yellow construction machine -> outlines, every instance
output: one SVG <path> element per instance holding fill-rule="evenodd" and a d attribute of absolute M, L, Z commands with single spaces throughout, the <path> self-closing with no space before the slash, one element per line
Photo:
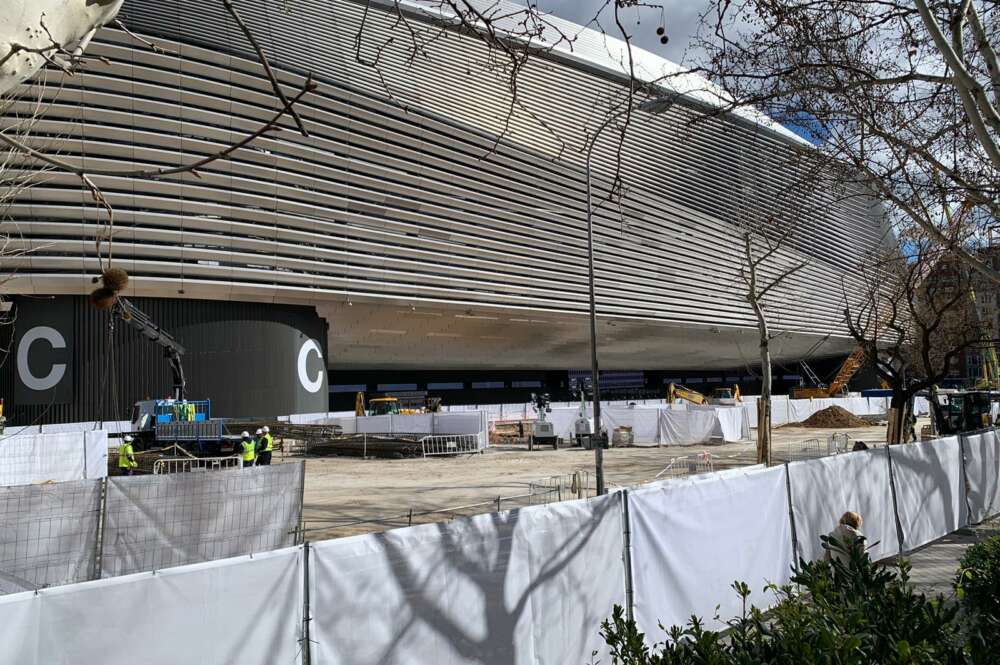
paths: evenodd
<path fill-rule="evenodd" d="M 359 391 L 356 395 L 355 416 L 404 415 L 410 415 L 440 412 L 442 399 L 437 397 L 425 397 L 425 405 L 422 409 L 401 408 L 400 401 L 397 397 L 388 397 L 374 398 L 369 401 L 367 411 L 365 405 L 365 393 Z"/>
<path fill-rule="evenodd" d="M 741 393 L 738 385 L 716 388 L 710 398 L 697 391 L 682 385 L 669 383 L 667 393 L 667 403 L 673 403 L 679 398 L 695 404 L 707 404 L 732 405 L 741 401 Z"/>
<path fill-rule="evenodd" d="M 979 308 L 974 290 L 970 286 L 970 297 L 976 314 L 980 321 L 980 329 L 979 333 L 981 345 L 979 349 L 982 361 L 982 375 L 978 380 L 975 386 L 976 390 L 1000 390 L 1000 365 L 992 332 L 992 323 L 990 315 Z"/>
<path fill-rule="evenodd" d="M 865 363 L 865 355 L 863 349 L 859 347 L 845 360 L 839 369 L 833 381 L 827 386 L 797 387 L 792 389 L 791 393 L 792 399 L 825 398 L 838 396 L 845 392 L 849 381 Z"/>

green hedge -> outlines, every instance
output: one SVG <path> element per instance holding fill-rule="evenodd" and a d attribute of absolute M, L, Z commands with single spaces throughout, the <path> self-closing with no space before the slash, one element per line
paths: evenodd
<path fill-rule="evenodd" d="M 997 631 L 998 652 L 1000 649 L 1000 536 L 994 536 L 969 547 L 964 554 L 956 581 L 956 589 L 964 607 L 976 621 L 985 628 L 991 627 Z"/>
<path fill-rule="evenodd" d="M 749 665 L 758 663 L 793 664 L 987 664 L 999 662 L 1000 639 L 989 631 L 972 627 L 957 603 L 916 593 L 908 582 L 909 564 L 904 561 L 897 567 L 874 563 L 858 550 L 847 563 L 803 562 L 791 585 L 773 589 L 780 602 L 765 614 L 746 603 L 750 590 L 742 583 L 734 583 L 734 590 L 744 598 L 743 615 L 727 622 L 724 632 L 709 630 L 694 616 L 686 626 L 666 629 L 651 649 L 633 621 L 626 620 L 620 607 L 602 627 L 602 634 L 611 651 L 614 665 Z"/>

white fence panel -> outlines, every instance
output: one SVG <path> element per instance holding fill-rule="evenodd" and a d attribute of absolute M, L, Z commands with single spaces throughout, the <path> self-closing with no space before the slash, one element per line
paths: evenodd
<path fill-rule="evenodd" d="M 969 515 L 971 523 L 977 523 L 1000 512 L 1000 437 L 995 429 L 984 433 L 962 437 L 968 493 Z"/>
<path fill-rule="evenodd" d="M 412 415 L 394 415 L 390 416 L 390 429 L 383 431 L 388 432 L 404 434 L 432 434 L 437 433 L 434 429 L 434 414 L 414 414 Z"/>
<path fill-rule="evenodd" d="M 804 421 L 813 414 L 816 410 L 813 400 L 805 399 L 790 399 L 787 401 L 788 411 L 788 423 L 796 423 Z"/>
<path fill-rule="evenodd" d="M 23 485 L 42 482 L 56 482 L 105 477 L 107 473 L 107 431 L 85 432 L 80 431 L 54 434 L 42 434 L 22 435 L 0 438 L 0 486 Z"/>
<path fill-rule="evenodd" d="M 7 426 L 5 430 L 5 436 L 17 436 L 29 434 L 45 434 L 68 433 L 103 430 L 112 433 L 123 433 L 132 431 L 132 424 L 128 421 L 91 421 L 85 422 L 26 425 L 22 426 L 12 425 Z"/>
<path fill-rule="evenodd" d="M 673 480 L 649 489 L 641 488 L 630 493 L 631 551 L 635 598 L 635 615 L 639 628 L 647 634 L 650 643 L 661 640 L 666 636 L 657 628 L 660 623 L 667 627 L 686 623 L 692 614 L 703 618 L 710 628 L 723 625 L 713 620 L 717 607 L 723 622 L 741 612 L 741 600 L 729 586 L 736 580 L 747 582 L 753 592 L 749 600 L 759 607 L 769 607 L 772 598 L 762 590 L 767 582 L 781 584 L 789 581 L 793 557 L 784 467 Z"/>
<path fill-rule="evenodd" d="M 868 552 L 873 559 L 879 560 L 898 554 L 900 550 L 892 499 L 887 452 L 885 448 L 881 448 L 806 461 L 793 462 L 789 464 L 792 505 L 795 519 L 799 556 L 811 561 L 822 557 L 823 551 L 820 536 L 829 534 L 837 525 L 844 512 L 857 511 L 863 518 L 862 530 L 867 539 L 866 546 L 874 546 Z"/>
<path fill-rule="evenodd" d="M 574 437 L 574 424 L 578 417 L 579 411 L 579 405 L 575 406 L 567 406 L 557 407 L 553 406 L 551 413 L 546 413 L 546 420 L 552 423 L 555 436 L 567 440 L 572 440 Z M 592 420 L 593 416 L 593 412 L 588 403 L 587 417 Z"/>
<path fill-rule="evenodd" d="M 712 435 L 719 437 L 728 442 L 734 442 L 750 439 L 749 422 L 743 406 L 707 405 L 695 407 L 700 410 L 709 410 L 715 414 L 718 423 Z"/>
<path fill-rule="evenodd" d="M 85 433 L 85 471 L 84 478 L 95 479 L 106 477 L 108 472 L 108 431 L 89 431 Z"/>
<path fill-rule="evenodd" d="M 965 501 L 964 485 L 961 470 L 961 450 L 957 436 L 924 442 L 895 446 L 890 449 L 899 517 L 902 526 L 905 550 L 912 550 L 956 530 L 967 523 L 968 512 Z"/>
<path fill-rule="evenodd" d="M 300 517 L 304 463 L 300 462 L 228 471 L 109 478 L 102 566 L 103 576 L 121 575 L 293 546 Z"/>
<path fill-rule="evenodd" d="M 661 443 L 665 445 L 694 445 L 710 441 L 718 427 L 718 418 L 713 410 L 687 409 L 683 410 L 663 409 L 659 413 Z"/>
<path fill-rule="evenodd" d="M 388 433 L 394 432 L 392 430 L 394 417 L 390 415 L 384 415 L 382 416 L 374 416 L 358 417 L 354 418 L 354 429 L 356 433 L 367 433 L 371 434 Z"/>
<path fill-rule="evenodd" d="M 94 579 L 101 503 L 101 480 L 80 480 L 69 482 L 0 488 L 0 595 Z"/>
<path fill-rule="evenodd" d="M 147 573 L 0 597 L 0 641 L 3 645 L 2 662 L 23 665 L 51 665 L 59 662 L 80 665 L 175 665 L 182 663 L 261 665 L 298 662 L 302 609 L 301 547 L 232 560 L 224 560 Z"/>
<path fill-rule="evenodd" d="M 609 616 L 614 604 L 624 604 L 620 494 L 586 501 L 565 502 L 435 524 L 317 543 L 312 548 L 311 582 L 313 662 L 322 665 L 451 665 L 481 663 L 512 665 L 575 665 L 590 662 L 594 650 L 600 662 L 610 662 L 598 632 L 601 621 Z"/>
<path fill-rule="evenodd" d="M 633 408 L 623 407 L 613 407 L 601 412 L 603 424 L 609 432 L 609 437 L 617 428 L 628 427 L 632 429 L 633 443 L 638 446 L 659 444 L 660 440 L 659 423 L 659 409 L 638 406 Z"/>

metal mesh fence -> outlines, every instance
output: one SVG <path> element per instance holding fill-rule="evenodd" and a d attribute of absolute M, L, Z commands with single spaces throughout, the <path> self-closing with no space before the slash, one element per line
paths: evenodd
<path fill-rule="evenodd" d="M 100 519 L 102 480 L 81 480 L 61 483 L 0 488 L 0 593 L 10 593 L 93 579 L 96 572 L 97 536 Z"/>
<path fill-rule="evenodd" d="M 109 479 L 101 565 L 102 576 L 120 575 L 269 550 L 294 545 L 299 534 L 305 464 L 299 462 L 265 467 L 226 471 Z"/>

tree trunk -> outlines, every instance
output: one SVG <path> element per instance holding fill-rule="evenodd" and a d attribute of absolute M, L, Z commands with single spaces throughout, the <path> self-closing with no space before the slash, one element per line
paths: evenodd
<path fill-rule="evenodd" d="M 769 332 L 766 320 L 761 313 L 758 317 L 759 331 L 761 335 L 760 344 L 761 372 L 761 396 L 758 403 L 757 463 L 771 466 L 771 410 L 772 388 L 772 371 L 769 347 Z"/>
<path fill-rule="evenodd" d="M 899 444 L 908 440 L 909 430 L 908 424 L 910 407 L 909 405 L 910 401 L 909 396 L 897 389 L 894 389 L 890 404 L 888 416 L 887 434 L 886 438 L 889 445 Z"/>

